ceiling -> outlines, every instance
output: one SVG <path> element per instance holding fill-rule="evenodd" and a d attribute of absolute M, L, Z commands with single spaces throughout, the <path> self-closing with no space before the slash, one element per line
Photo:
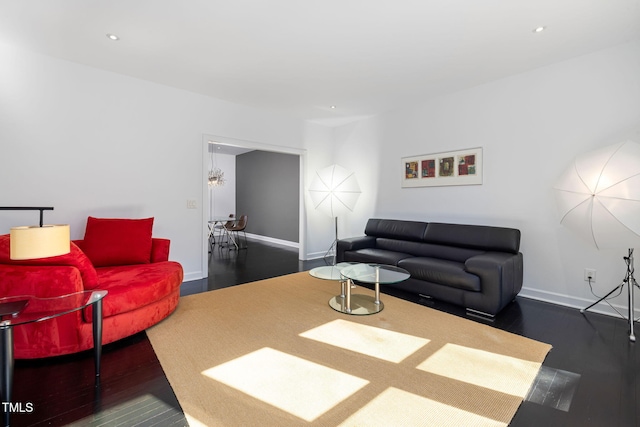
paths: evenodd
<path fill-rule="evenodd" d="M 430 97 L 445 94 L 640 38 L 640 0 L 211 0 L 0 0 L 0 41 L 67 60 L 233 102 L 333 125 L 418 103 Z M 107 32 L 121 37 L 117 42 L 107 39 Z M 547 28 L 539 34 L 532 30 L 540 25 Z"/>

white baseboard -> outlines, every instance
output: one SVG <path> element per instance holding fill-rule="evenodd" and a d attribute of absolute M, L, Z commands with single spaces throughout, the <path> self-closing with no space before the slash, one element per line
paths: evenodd
<path fill-rule="evenodd" d="M 195 280 L 199 280 L 207 276 L 203 276 L 201 271 L 197 271 L 199 272 L 193 272 L 185 273 L 183 278 L 183 282 L 193 281 Z"/>
<path fill-rule="evenodd" d="M 318 252 L 308 253 L 307 256 L 307 260 L 319 259 L 327 257 L 332 257 L 334 256 L 333 252 L 326 253 L 328 252 L 324 251 L 321 251 L 323 252 Z"/>
<path fill-rule="evenodd" d="M 522 297 L 546 302 L 578 309 L 583 309 L 595 302 L 598 298 L 591 300 L 569 296 L 552 292 L 523 287 L 518 296 Z M 621 315 L 605 302 L 602 302 L 589 309 L 589 312 L 597 313 L 617 317 Z M 626 315 L 628 311 L 628 307 L 617 304 L 612 304 L 617 310 Z"/>
<path fill-rule="evenodd" d="M 270 237 L 264 236 L 248 233 L 246 233 L 247 239 L 254 240 L 258 240 L 281 245 L 298 249 L 300 244 L 297 242 L 288 241 Z"/>

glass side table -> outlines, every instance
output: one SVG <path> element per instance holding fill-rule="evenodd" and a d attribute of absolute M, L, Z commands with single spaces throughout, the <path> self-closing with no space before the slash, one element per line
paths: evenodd
<path fill-rule="evenodd" d="M 99 381 L 102 346 L 102 300 L 109 292 L 102 290 L 83 291 L 57 297 L 47 298 L 42 298 L 26 295 L 0 298 L 0 342 L 2 346 L 0 353 L 0 397 L 2 402 L 11 402 L 14 365 L 14 355 L 13 328 L 22 325 L 45 321 L 93 306 L 92 315 L 92 326 L 94 350 L 94 359 L 96 380 Z M 9 411 L 4 411 L 4 425 L 9 425 Z"/>
<path fill-rule="evenodd" d="M 338 311 L 348 314 L 357 315 L 366 315 L 378 313 L 383 310 L 384 305 L 380 300 L 380 284 L 388 284 L 397 283 L 405 280 L 410 277 L 410 273 L 404 269 L 391 265 L 358 263 L 342 269 L 341 273 L 347 280 L 345 298 L 341 301 L 337 299 L 333 300 L 333 304 L 330 303 L 331 307 Z M 351 294 L 351 284 L 355 281 L 374 285 L 374 298 L 369 295 Z"/>

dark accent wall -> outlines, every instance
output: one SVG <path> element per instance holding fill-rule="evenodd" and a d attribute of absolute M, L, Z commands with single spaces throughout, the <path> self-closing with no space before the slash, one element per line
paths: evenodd
<path fill-rule="evenodd" d="M 237 216 L 245 214 L 249 216 L 246 232 L 254 234 L 292 242 L 299 242 L 299 176 L 300 172 L 298 155 L 285 154 L 261 151 L 254 151 L 236 156 L 236 212 Z"/>

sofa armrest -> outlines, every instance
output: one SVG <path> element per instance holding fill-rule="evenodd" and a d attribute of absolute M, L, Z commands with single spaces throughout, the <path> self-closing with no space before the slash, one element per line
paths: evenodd
<path fill-rule="evenodd" d="M 150 258 L 151 263 L 161 262 L 170 260 L 169 259 L 170 243 L 170 239 L 158 238 L 152 238 L 151 260 Z"/>
<path fill-rule="evenodd" d="M 345 251 L 353 251 L 361 249 L 370 248 L 375 248 L 376 241 L 376 237 L 370 236 L 359 236 L 361 237 L 356 237 L 338 240 L 336 249 L 337 253 L 337 262 L 344 262 L 344 255 Z"/>
<path fill-rule="evenodd" d="M 69 266 L 40 266 L 8 265 L 2 264 L 0 267 L 0 297 L 24 295 L 30 295 L 42 298 L 61 296 L 85 290 L 81 274 L 77 267 Z"/>
<path fill-rule="evenodd" d="M 503 307 L 515 298 L 522 288 L 523 276 L 523 258 L 522 253 L 515 254 L 498 252 L 489 252 L 469 258 L 465 263 L 465 270 L 480 277 L 481 283 L 481 293 L 484 300 L 484 311 L 490 314 L 495 314 Z"/>

